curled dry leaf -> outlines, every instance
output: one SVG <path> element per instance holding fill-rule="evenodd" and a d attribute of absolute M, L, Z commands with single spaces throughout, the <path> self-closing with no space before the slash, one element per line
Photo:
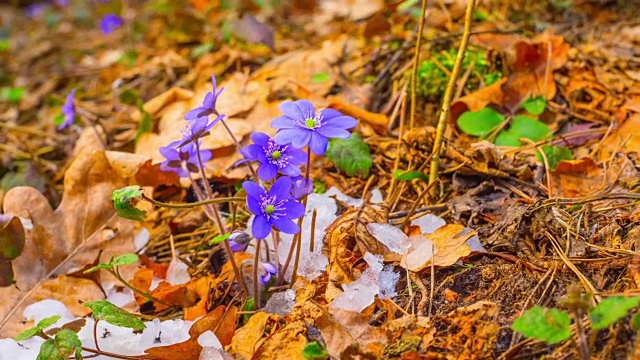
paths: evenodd
<path fill-rule="evenodd" d="M 477 233 L 472 231 L 465 234 L 461 234 L 464 229 L 463 225 L 455 224 L 448 224 L 439 228 L 434 232 L 423 236 L 425 240 L 418 240 L 420 239 L 412 236 L 412 240 L 419 239 L 413 243 L 413 248 L 401 262 L 401 266 L 413 272 L 420 272 L 430 267 L 433 260 L 434 266 L 449 266 L 455 263 L 462 257 L 469 255 L 472 250 L 465 242 Z"/>
<path fill-rule="evenodd" d="M 387 338 L 385 333 L 382 329 L 368 325 L 369 317 L 359 313 L 335 308 L 331 308 L 330 313 L 326 312 L 317 319 L 316 323 L 322 334 L 331 357 L 337 359 L 358 358 L 356 357 L 369 358 L 379 358 L 387 342 Z"/>
<path fill-rule="evenodd" d="M 362 207 L 350 209 L 336 219 L 326 232 L 324 239 L 324 252 L 328 253 L 329 265 L 328 273 L 329 277 L 329 284 L 327 288 L 327 300 L 331 301 L 340 291 L 336 289 L 336 285 L 352 282 L 354 278 L 351 269 L 353 263 L 366 252 L 383 255 L 389 253 L 389 249 L 372 235 L 366 227 L 368 223 L 387 223 L 386 213 L 378 208 L 365 203 Z"/>

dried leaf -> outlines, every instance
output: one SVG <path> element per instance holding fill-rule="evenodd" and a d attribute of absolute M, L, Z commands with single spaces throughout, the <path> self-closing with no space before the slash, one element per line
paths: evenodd
<path fill-rule="evenodd" d="M 276 323 L 280 318 L 278 315 L 261 312 L 257 312 L 251 316 L 248 323 L 236 331 L 229 350 L 230 354 L 237 358 L 252 359 L 256 351 L 261 344 L 265 335 L 264 333 L 267 326 L 272 327 L 277 331 Z"/>

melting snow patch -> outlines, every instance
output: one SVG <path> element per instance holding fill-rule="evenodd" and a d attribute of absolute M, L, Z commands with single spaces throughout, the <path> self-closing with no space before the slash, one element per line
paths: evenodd
<path fill-rule="evenodd" d="M 397 295 L 395 291 L 396 284 L 400 276 L 400 274 L 394 272 L 392 266 L 384 266 L 382 262 L 382 256 L 378 255 L 373 255 L 368 252 L 363 256 L 369 267 L 362 274 L 360 279 L 348 284 L 343 285 L 344 292 L 335 298 L 330 307 L 359 312 L 374 302 L 375 294 L 382 298 L 389 298 Z"/>

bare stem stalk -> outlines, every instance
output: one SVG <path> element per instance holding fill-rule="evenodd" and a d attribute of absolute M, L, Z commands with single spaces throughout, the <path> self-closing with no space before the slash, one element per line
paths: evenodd
<path fill-rule="evenodd" d="M 432 155 L 432 159 L 430 167 L 429 182 L 431 184 L 437 179 L 439 170 L 440 158 L 440 154 L 446 128 L 450 115 L 450 111 L 455 85 L 461 71 L 463 59 L 466 51 L 470 35 L 471 24 L 473 20 L 473 16 L 476 0 L 468 0 L 465 16 L 465 23 L 461 41 L 451 75 L 443 97 L 442 107 L 438 122 Z M 432 191 L 433 198 L 436 198 L 437 193 L 434 187 Z"/>

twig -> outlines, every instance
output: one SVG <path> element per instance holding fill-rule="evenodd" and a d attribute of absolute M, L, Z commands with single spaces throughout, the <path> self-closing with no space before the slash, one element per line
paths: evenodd
<path fill-rule="evenodd" d="M 415 118 L 417 98 L 417 75 L 419 63 L 419 57 L 425 20 L 426 11 L 428 0 L 422 0 L 421 9 L 421 18 L 419 24 L 414 55 L 413 67 L 412 71 L 411 92 L 411 103 L 410 114 L 409 129 L 413 128 L 415 122 Z"/>
<path fill-rule="evenodd" d="M 230 197 L 209 199 L 197 202 L 191 203 L 181 203 L 177 204 L 173 203 L 166 203 L 155 200 L 142 194 L 141 198 L 144 200 L 149 202 L 156 206 L 161 207 L 177 209 L 181 209 L 192 208 L 209 204 L 212 204 L 228 202 L 239 201 L 237 202 L 245 201 L 245 197 Z"/>
<path fill-rule="evenodd" d="M 475 0 L 469 0 L 466 10 L 464 30 L 463 34 L 454 65 L 453 70 L 443 97 L 443 102 L 436 132 L 436 137 L 434 142 L 433 155 L 430 168 L 429 183 L 434 182 L 438 176 L 440 157 L 440 152 L 442 144 L 444 140 L 444 135 L 450 115 L 450 111 L 454 88 L 458 77 L 461 71 L 463 58 L 469 41 L 471 24 L 473 19 L 473 14 L 475 6 Z M 435 190 L 431 192 L 435 196 Z"/>

